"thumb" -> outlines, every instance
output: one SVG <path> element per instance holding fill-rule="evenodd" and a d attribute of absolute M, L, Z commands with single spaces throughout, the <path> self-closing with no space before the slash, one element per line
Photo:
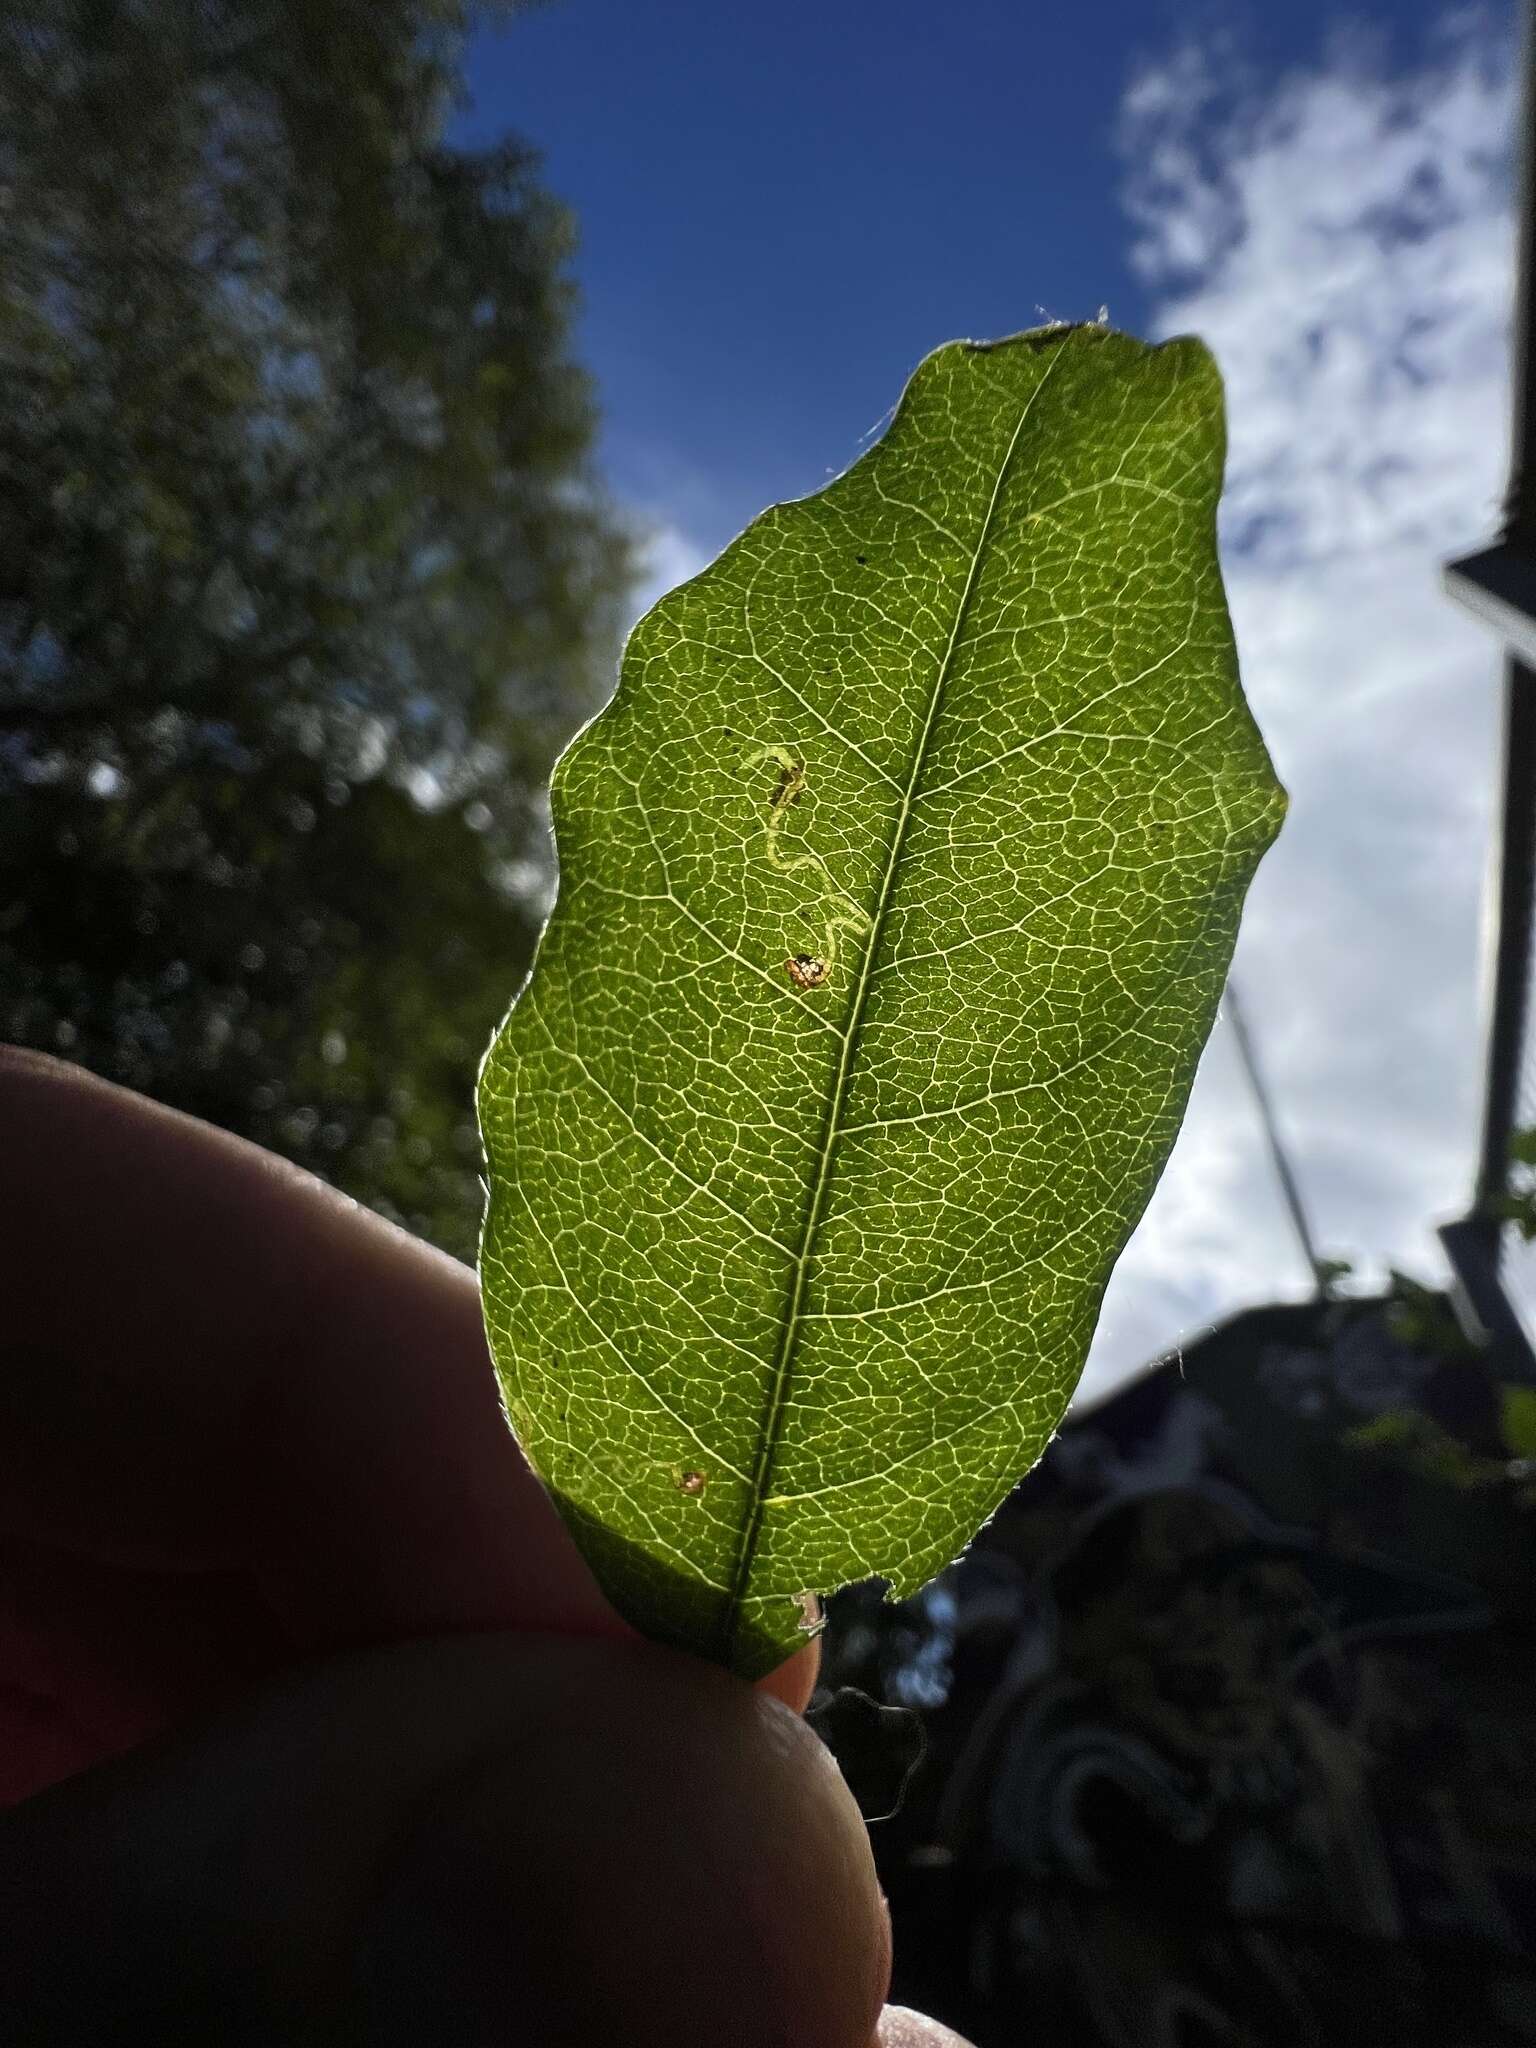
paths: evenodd
<path fill-rule="evenodd" d="M 465 2048 L 593 2044 L 864 2048 L 872 2037 L 889 1966 L 887 1925 L 860 1816 L 819 1740 L 779 1702 L 692 1660 L 647 1647 L 521 1634 L 419 1641 L 290 1673 L 214 1723 L 158 1741 L 24 1803 L 0 1822 L 0 2040 L 41 2048 L 97 2041 L 386 2048 L 449 2039 Z"/>

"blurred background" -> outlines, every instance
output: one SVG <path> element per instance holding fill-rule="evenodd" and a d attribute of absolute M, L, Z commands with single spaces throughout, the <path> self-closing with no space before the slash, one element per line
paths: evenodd
<path fill-rule="evenodd" d="M 940 341 L 1098 315 L 1146 336 L 1201 332 L 1227 375 L 1231 438 L 1222 545 L 1247 689 L 1293 806 L 1250 899 L 1229 999 L 1171 1166 L 1115 1277 L 1072 1422 L 961 1566 L 904 1609 L 857 1588 L 835 1610 L 827 1675 L 900 1712 L 827 1727 L 878 1812 L 922 1715 L 927 1751 L 875 1841 L 898 1923 L 899 1991 L 990 2044 L 1504 2043 L 1536 2041 L 1536 1657 L 1536 1378 L 1527 1305 L 1536 1099 L 1524 1086 L 1536 752 L 1501 547 L 1443 589 L 1442 570 L 1528 521 L 1510 478 L 1521 74 L 1516 8 L 1419 0 L 1026 8 L 1011 0 L 728 8 L 687 0 L 464 6 L 444 0 L 16 0 L 0 22 L 0 1036 L 81 1062 L 285 1153 L 462 1257 L 472 1257 L 482 1201 L 470 1079 L 525 966 L 554 885 L 542 787 L 558 747 L 606 698 L 625 627 L 771 501 L 813 490 L 861 452 L 919 358 Z"/>

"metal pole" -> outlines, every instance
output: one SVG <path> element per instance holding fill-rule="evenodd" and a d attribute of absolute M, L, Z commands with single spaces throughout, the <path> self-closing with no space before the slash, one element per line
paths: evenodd
<path fill-rule="evenodd" d="M 1252 1092 L 1270 1156 L 1299 1248 L 1313 1278 L 1317 1299 L 1326 1301 L 1330 1294 L 1330 1274 L 1317 1252 L 1298 1183 L 1283 1145 L 1271 1100 L 1263 1078 L 1235 984 L 1228 982 L 1222 1009 L 1231 1026 L 1243 1068 Z"/>
<path fill-rule="evenodd" d="M 1503 538 L 1527 552 L 1536 552 L 1536 351 L 1531 340 L 1536 318 L 1536 0 L 1528 0 L 1522 11 L 1522 36 L 1519 68 L 1522 85 L 1519 188 L 1516 221 L 1515 291 L 1511 387 L 1511 473 Z"/>
<path fill-rule="evenodd" d="M 1536 676 L 1515 657 L 1506 662 L 1503 709 L 1502 828 L 1496 843 L 1497 870 L 1490 883 L 1493 908 L 1493 991 L 1489 1022 L 1482 1138 L 1472 1211 L 1492 1235 L 1498 1229 L 1497 1204 L 1508 1186 L 1509 1144 L 1517 1124 L 1521 1058 L 1527 1030 L 1536 869 Z"/>
<path fill-rule="evenodd" d="M 1497 1204 L 1507 1187 L 1509 1143 L 1516 1126 L 1521 1057 L 1528 1021 L 1536 858 L 1536 674 L 1514 653 L 1505 661 L 1501 825 L 1493 890 L 1493 976 L 1482 1141 L 1472 1213 L 1488 1239 L 1498 1235 Z M 1536 559 L 1536 351 L 1531 338 L 1536 316 L 1536 3 L 1524 7 L 1521 73 L 1523 81 L 1520 199 L 1516 230 L 1516 283 L 1511 390 L 1511 477 L 1506 505 L 1505 546 L 1522 556 Z"/>
<path fill-rule="evenodd" d="M 1529 1026 L 1536 863 L 1536 481 L 1536 58 L 1536 0 L 1527 0 L 1522 12 L 1522 131 L 1511 386 L 1511 469 L 1502 536 L 1494 546 L 1447 568 L 1447 587 L 1456 599 L 1496 628 L 1507 649 L 1503 686 L 1501 802 L 1488 896 L 1489 994 L 1482 1136 L 1470 1213 L 1439 1230 L 1456 1280 L 1452 1298 L 1469 1334 L 1490 1344 L 1502 1377 L 1530 1384 L 1536 1381 L 1536 1357 L 1508 1294 L 1502 1269 L 1503 1229 L 1498 1209 L 1508 1188 L 1510 1144 L 1521 1112 L 1520 1083 Z"/>

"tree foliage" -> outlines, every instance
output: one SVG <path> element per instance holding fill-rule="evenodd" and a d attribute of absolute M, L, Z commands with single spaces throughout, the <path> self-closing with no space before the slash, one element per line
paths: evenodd
<path fill-rule="evenodd" d="M 571 226 L 518 141 L 465 149 L 445 139 L 466 20 L 450 0 L 24 0 L 0 25 L 0 1036 L 52 1049 L 280 1148 L 464 1252 L 480 1207 L 469 1086 L 474 1063 L 528 953 L 546 877 L 541 782 L 608 665 L 628 554 L 588 468 L 593 401 L 569 348 Z"/>

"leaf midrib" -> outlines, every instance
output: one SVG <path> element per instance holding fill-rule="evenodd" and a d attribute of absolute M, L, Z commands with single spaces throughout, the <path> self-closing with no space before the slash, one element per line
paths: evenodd
<path fill-rule="evenodd" d="M 752 1467 L 750 1512 L 743 1529 L 720 1626 L 721 1646 L 728 1660 L 759 1543 L 783 1430 L 804 1319 L 803 1305 L 827 1204 L 827 1196 L 880 943 L 902 861 L 914 805 L 999 506 L 1026 423 L 1066 349 L 1059 343 L 1020 413 L 999 467 L 930 697 L 871 915 L 869 936 L 862 953 L 833 1084 L 828 1096 L 815 1172 L 809 1186 L 798 1246 L 792 1261 L 780 1342 L 765 1400 L 757 1454 Z"/>

